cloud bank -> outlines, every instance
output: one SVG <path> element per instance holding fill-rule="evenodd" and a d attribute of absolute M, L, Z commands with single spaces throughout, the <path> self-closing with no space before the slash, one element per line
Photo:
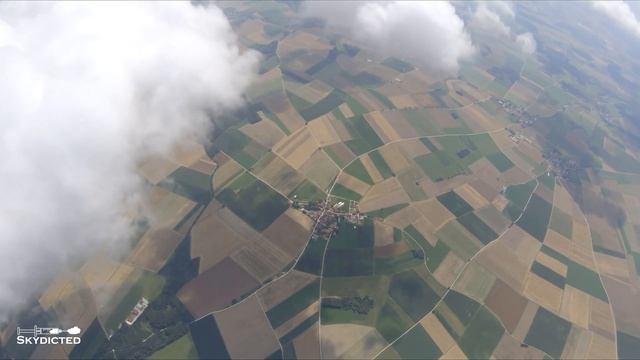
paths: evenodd
<path fill-rule="evenodd" d="M 305 14 L 324 17 L 330 25 L 344 27 L 359 40 L 387 54 L 402 57 L 408 57 L 431 69 L 453 73 L 457 72 L 460 61 L 471 57 L 476 52 L 461 18 L 456 14 L 455 9 L 449 2 L 398 1 L 384 2 L 358 2 L 342 3 L 338 6 L 335 2 L 321 2 L 314 1 L 306 3 Z"/>
<path fill-rule="evenodd" d="M 524 54 L 534 54 L 536 47 L 536 42 L 533 34 L 529 32 L 518 34 L 513 34 L 511 28 L 504 22 L 515 18 L 515 12 L 510 2 L 504 1 L 480 1 L 477 5 L 473 15 L 473 21 L 476 27 L 482 31 L 495 32 L 499 35 L 511 38 Z"/>
<path fill-rule="evenodd" d="M 258 56 L 252 52 L 241 53 L 225 16 L 216 6 L 194 7 L 189 2 L 55 3 L 9 3 L 0 4 L 0 158 L 0 190 L 0 320 L 16 307 L 22 305 L 28 295 L 66 263 L 97 248 L 117 248 L 125 243 L 129 234 L 128 224 L 122 216 L 125 205 L 138 202 L 142 183 L 136 174 L 136 164 L 147 155 L 165 153 L 184 136 L 204 133 L 208 126 L 207 114 L 239 105 L 257 65 Z"/>
<path fill-rule="evenodd" d="M 592 3 L 594 8 L 605 14 L 622 27 L 628 31 L 632 32 L 635 36 L 640 36 L 640 22 L 627 3 L 623 1 L 596 1 Z"/>

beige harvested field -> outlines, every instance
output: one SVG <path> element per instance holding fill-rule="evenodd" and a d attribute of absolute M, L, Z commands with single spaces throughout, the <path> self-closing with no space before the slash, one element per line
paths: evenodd
<path fill-rule="evenodd" d="M 273 282 L 259 291 L 258 295 L 264 307 L 267 311 L 284 300 L 297 291 L 303 288 L 308 284 L 314 281 L 316 277 L 310 274 L 294 270 L 290 272 L 283 278 L 278 281 Z"/>
<path fill-rule="evenodd" d="M 524 313 L 528 303 L 527 299 L 517 292 L 506 283 L 498 279 L 494 283 L 485 299 L 484 303 L 501 321 L 509 332 L 513 333 L 518 325 Z"/>
<path fill-rule="evenodd" d="M 590 300 L 589 329 L 600 334 L 605 335 L 613 336 L 614 332 L 614 323 L 613 321 L 611 305 L 597 298 L 591 297 Z"/>
<path fill-rule="evenodd" d="M 402 150 L 404 154 L 410 158 L 414 158 L 423 155 L 429 154 L 430 152 L 426 146 L 418 139 L 409 139 L 411 140 L 406 140 L 399 143 Z"/>
<path fill-rule="evenodd" d="M 462 274 L 454 284 L 454 289 L 481 303 L 483 303 L 485 299 L 491 291 L 496 281 L 496 277 L 477 263 L 478 262 L 470 262 L 465 268 Z"/>
<path fill-rule="evenodd" d="M 269 149 L 273 147 L 277 143 L 285 136 L 281 129 L 277 127 L 275 123 L 269 120 L 262 120 L 253 124 L 247 124 L 240 128 L 239 130 L 251 138 L 256 142 Z"/>
<path fill-rule="evenodd" d="M 393 124 L 393 127 L 402 139 L 408 139 L 415 138 L 419 135 L 415 128 L 406 118 L 401 111 L 395 110 L 383 110 L 382 113 L 389 123 Z"/>
<path fill-rule="evenodd" d="M 496 186 L 494 181 L 488 183 L 480 179 L 475 179 L 469 183 L 479 194 L 490 202 L 494 200 L 499 194 L 499 190 Z M 494 185 L 488 185 L 492 183 Z"/>
<path fill-rule="evenodd" d="M 200 217 L 198 221 L 191 229 L 190 244 L 191 259 L 199 258 L 199 273 L 202 273 L 228 256 L 242 247 L 246 240 L 227 226 L 224 221 L 219 218 L 217 213 L 222 206 L 218 201 L 212 200 Z"/>
<path fill-rule="evenodd" d="M 375 331 L 375 329 L 368 326 L 349 324 L 334 324 L 330 325 L 322 325 L 322 331 L 321 344 L 323 357 L 334 359 L 338 358 L 371 332 Z"/>
<path fill-rule="evenodd" d="M 280 344 L 272 330 L 269 322 L 266 316 L 262 310 L 257 297 L 253 296 L 236 306 L 219 313 L 215 314 L 215 319 L 227 350 L 232 358 L 245 359 L 265 358 L 280 348 Z"/>
<path fill-rule="evenodd" d="M 163 227 L 172 228 L 182 220 L 185 216 L 189 214 L 196 205 L 196 203 L 191 200 L 164 189 L 156 186 L 152 188 L 147 200 L 148 200 L 146 205 L 151 209 L 151 216 L 154 221 L 153 226 L 157 228 Z"/>
<path fill-rule="evenodd" d="M 470 185 L 468 183 L 454 189 L 454 191 L 475 209 L 481 208 L 487 205 L 488 201 Z"/>
<path fill-rule="evenodd" d="M 354 116 L 354 114 L 353 112 L 347 103 L 342 103 L 338 108 L 344 116 L 346 118 L 350 118 Z"/>
<path fill-rule="evenodd" d="M 615 318 L 616 327 L 634 336 L 640 336 L 640 313 L 637 304 L 640 304 L 640 291 L 636 288 L 604 276 L 602 280 L 609 296 L 609 300 L 612 306 Z"/>
<path fill-rule="evenodd" d="M 599 334 L 594 333 L 592 337 L 587 356 L 587 358 L 592 359 L 612 359 L 616 357 L 617 352 L 615 340 L 604 337 Z"/>
<path fill-rule="evenodd" d="M 512 334 L 515 338 L 523 342 L 532 324 L 536 314 L 539 307 L 536 303 L 528 301 L 526 306 L 515 329 Z"/>
<path fill-rule="evenodd" d="M 433 198 L 415 204 L 416 209 L 420 211 L 433 226 L 438 229 L 443 225 L 449 221 L 455 218 L 455 216 L 435 198 Z"/>
<path fill-rule="evenodd" d="M 588 328 L 590 312 L 590 296 L 580 290 L 568 285 L 565 285 L 560 312 L 561 315 L 572 322 L 584 328 Z"/>
<path fill-rule="evenodd" d="M 273 149 L 274 152 L 281 156 L 292 166 L 296 169 L 300 168 L 303 163 L 315 152 L 318 147 L 309 130 L 306 127 L 301 130 L 281 140 Z"/>
<path fill-rule="evenodd" d="M 374 329 L 374 330 L 368 333 L 349 349 L 349 350 L 342 354 L 342 358 L 347 359 L 371 359 L 383 349 L 387 344 L 387 342 L 378 331 Z"/>
<path fill-rule="evenodd" d="M 378 221 L 374 221 L 374 246 L 378 248 L 381 247 L 394 244 L 393 233 L 393 227 Z"/>
<path fill-rule="evenodd" d="M 375 185 L 376 184 L 384 180 L 384 179 L 369 156 L 365 155 L 360 158 L 360 159 L 365 169 L 372 179 Z"/>
<path fill-rule="evenodd" d="M 400 94 L 402 95 L 398 95 L 390 96 L 389 99 L 393 104 L 395 108 L 400 109 L 407 109 L 414 108 L 418 107 L 418 105 L 415 101 L 411 95 L 405 94 Z"/>
<path fill-rule="evenodd" d="M 565 359 L 582 359 L 586 358 L 589 347 L 591 341 L 592 333 L 589 331 L 575 326 L 571 328 L 571 329 L 566 341 L 565 346 L 562 353 L 560 358 Z"/>
<path fill-rule="evenodd" d="M 509 334 L 505 333 L 496 347 L 492 356 L 492 358 L 499 359 L 510 359 L 514 360 L 519 359 L 542 359 L 546 356 L 544 352 L 534 347 L 523 347 L 522 343 Z"/>
<path fill-rule="evenodd" d="M 488 270 L 494 273 L 498 279 L 500 279 L 516 289 L 522 289 L 526 275 L 530 266 L 524 264 L 514 255 L 513 251 L 506 246 L 507 240 L 502 238 L 501 241 L 495 243 L 492 247 L 481 253 L 476 257 L 478 263 Z"/>
<path fill-rule="evenodd" d="M 385 161 L 396 175 L 407 169 L 410 168 L 412 165 L 411 161 L 402 153 L 400 145 L 396 143 L 380 148 L 379 152 L 383 157 Z"/>
<path fill-rule="evenodd" d="M 524 79 L 520 79 L 516 81 L 505 96 L 508 100 L 509 99 L 515 98 L 516 101 L 519 101 L 524 104 L 529 104 L 534 102 L 539 94 L 543 89 L 533 83 L 528 81 Z"/>
<path fill-rule="evenodd" d="M 241 266 L 260 281 L 264 281 L 282 270 L 289 262 L 293 260 L 293 256 L 289 255 L 271 242 L 266 240 L 261 236 L 257 236 L 258 241 L 251 241 L 238 251 L 230 256 Z"/>
<path fill-rule="evenodd" d="M 166 158 L 158 156 L 152 156 L 147 159 L 141 164 L 139 166 L 138 170 L 141 175 L 144 178 L 152 184 L 156 185 L 163 180 L 177 169 L 178 169 L 180 165 L 173 162 Z"/>
<path fill-rule="evenodd" d="M 291 331 L 297 326 L 312 316 L 316 317 L 320 309 L 320 301 L 316 301 L 310 305 L 306 308 L 296 314 L 291 318 L 276 328 L 275 331 L 276 335 L 280 338 L 285 335 Z"/>
<path fill-rule="evenodd" d="M 500 212 L 497 208 L 492 205 L 487 205 L 487 206 L 476 211 L 476 215 L 482 220 L 493 230 L 498 234 L 503 233 L 512 222 Z"/>
<path fill-rule="evenodd" d="M 540 249 L 541 245 L 539 241 L 518 227 L 517 226 L 513 226 L 507 230 L 501 239 L 502 243 L 508 247 L 519 262 L 523 264 L 528 268 L 530 268 Z"/>
<path fill-rule="evenodd" d="M 446 287 L 451 286 L 456 279 L 458 275 L 464 267 L 465 261 L 456 256 L 451 250 L 440 264 L 437 269 L 430 269 L 433 273 L 434 277 L 438 280 L 439 283 Z"/>
<path fill-rule="evenodd" d="M 460 348 L 458 345 L 454 345 L 445 353 L 440 357 L 440 360 L 463 360 L 467 359 L 466 355 L 464 353 Z"/>
<path fill-rule="evenodd" d="M 499 211 L 503 211 L 508 204 L 509 201 L 504 197 L 501 195 L 499 196 L 498 196 L 492 201 L 492 205 L 498 209 Z"/>
<path fill-rule="evenodd" d="M 552 257 L 541 251 L 537 254 L 536 261 L 549 268 L 555 272 L 565 277 L 566 277 L 568 267 L 567 265 Z"/>
<path fill-rule="evenodd" d="M 525 283 L 524 294 L 530 299 L 546 308 L 557 312 L 560 311 L 563 295 L 563 290 L 554 285 L 535 274 L 530 273 Z"/>
<path fill-rule="evenodd" d="M 286 162 L 276 155 L 272 153 L 268 153 L 259 160 L 254 166 L 254 172 L 258 178 L 283 194 L 288 194 L 295 190 L 304 180 L 304 176 L 291 167 Z"/>
<path fill-rule="evenodd" d="M 328 189 L 332 182 L 340 171 L 336 164 L 332 161 L 324 151 L 318 149 L 302 166 L 299 170 L 321 189 Z"/>
<path fill-rule="evenodd" d="M 303 214 L 297 209 L 290 208 L 275 220 L 263 233 L 265 237 L 291 257 L 296 257 L 301 253 L 309 238 L 313 224 L 313 220 Z"/>
<path fill-rule="evenodd" d="M 358 208 L 363 212 L 367 212 L 400 204 L 409 202 L 410 199 L 398 181 L 394 178 L 390 178 L 369 188 L 358 187 L 357 191 L 354 187 L 347 186 L 360 193 L 363 190 L 366 194 L 359 203 Z M 345 184 L 342 180 L 344 173 L 342 174 L 340 183 Z"/>
<path fill-rule="evenodd" d="M 396 227 L 403 229 L 407 226 L 413 222 L 417 221 L 423 215 L 412 205 L 411 205 L 396 212 L 389 216 L 385 219 L 385 223 L 389 224 Z"/>
<path fill-rule="evenodd" d="M 308 126 L 314 138 L 320 147 L 322 147 L 333 144 L 343 141 L 351 139 L 350 135 L 347 133 L 342 135 L 348 138 L 342 138 L 336 129 L 333 125 L 332 119 L 335 116 L 331 113 L 329 113 L 324 115 L 309 122 Z"/>
<path fill-rule="evenodd" d="M 202 158 L 198 160 L 189 167 L 191 169 L 198 171 L 207 175 L 211 176 L 217 168 L 217 164 L 214 163 L 210 158 L 206 157 L 207 158 Z"/>
<path fill-rule="evenodd" d="M 295 352 L 298 359 L 320 359 L 319 330 L 319 325 L 317 321 L 316 323 L 294 339 L 293 342 Z"/>
<path fill-rule="evenodd" d="M 391 124 L 382 113 L 378 111 L 376 111 L 365 114 L 365 118 L 380 138 L 385 144 L 391 141 L 397 140 L 401 138 L 401 137 L 394 128 Z"/>
<path fill-rule="evenodd" d="M 366 91 L 356 88 L 350 87 L 346 89 L 347 93 L 353 97 L 356 101 L 362 105 L 369 111 L 379 111 L 385 108 L 378 102 L 376 98 L 375 98 Z"/>
<path fill-rule="evenodd" d="M 338 159 L 336 165 L 341 162 L 344 164 L 347 164 L 357 157 L 355 156 L 347 146 L 343 143 L 339 143 L 331 146 L 330 148 Z M 329 150 L 329 148 L 326 149 Z"/>
<path fill-rule="evenodd" d="M 113 277 L 118 271 L 122 267 L 128 275 L 134 272 L 134 268 L 129 265 L 122 264 L 113 260 L 105 254 L 91 256 L 82 266 L 79 271 L 85 283 L 89 286 L 96 297 L 98 297 L 107 290 L 121 285 L 123 279 L 113 279 L 118 281 L 112 282 Z M 46 309 L 47 306 L 41 302 L 45 299 L 45 294 L 50 294 L 56 287 L 52 285 L 59 281 L 58 277 L 52 284 L 41 297 L 40 300 L 42 307 Z"/>
<path fill-rule="evenodd" d="M 338 183 L 362 195 L 366 194 L 371 187 L 370 185 L 355 177 L 343 171 L 338 178 Z"/>
<path fill-rule="evenodd" d="M 455 344 L 455 340 L 451 336 L 444 326 L 440 321 L 433 313 L 429 313 L 424 317 L 420 320 L 420 323 L 425 330 L 435 343 L 441 351 L 443 353 L 444 353 Z"/>
<path fill-rule="evenodd" d="M 232 159 L 231 159 L 217 169 L 213 176 L 212 182 L 214 191 L 219 191 L 234 178 L 238 175 L 243 171 L 243 167 Z"/>
<path fill-rule="evenodd" d="M 220 310 L 230 305 L 233 300 L 238 300 L 241 296 L 258 287 L 261 284 L 230 258 L 228 257 L 223 260 L 187 283 L 178 291 L 177 296 L 191 314 L 197 319 L 213 311 Z"/>
<path fill-rule="evenodd" d="M 294 132 L 305 124 L 305 121 L 293 107 L 284 91 L 279 91 L 268 95 L 262 100 L 265 106 L 275 114 L 283 122 L 285 126 L 290 132 Z"/>
<path fill-rule="evenodd" d="M 410 250 L 410 249 L 405 240 L 400 242 L 392 243 L 387 245 L 379 246 L 374 247 L 373 252 L 374 257 L 389 257 L 399 255 Z"/>
<path fill-rule="evenodd" d="M 153 227 L 144 234 L 128 257 L 126 262 L 133 265 L 153 272 L 157 272 L 161 269 L 172 254 L 184 236 L 169 228 L 155 228 Z"/>
<path fill-rule="evenodd" d="M 594 252 L 597 264 L 601 274 L 605 274 L 623 281 L 628 282 L 631 280 L 630 266 L 627 260 L 597 252 Z"/>
<path fill-rule="evenodd" d="M 435 234 L 437 230 L 426 218 L 422 217 L 412 223 L 416 230 L 429 242 L 431 246 L 435 246 L 438 240 Z M 435 269 L 430 269 L 433 270 Z"/>

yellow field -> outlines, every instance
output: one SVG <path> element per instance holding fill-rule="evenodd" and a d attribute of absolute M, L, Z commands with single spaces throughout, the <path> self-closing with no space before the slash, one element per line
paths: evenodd
<path fill-rule="evenodd" d="M 467 183 L 453 190 L 475 209 L 479 209 L 487 205 L 488 203 L 487 199 L 486 199 L 471 186 Z"/>
<path fill-rule="evenodd" d="M 343 141 L 339 135 L 334 127 L 333 127 L 330 119 L 334 117 L 333 113 L 328 113 L 308 123 L 308 126 L 314 138 L 320 147 L 322 147 Z"/>
<path fill-rule="evenodd" d="M 409 168 L 413 165 L 402 152 L 399 144 L 392 144 L 387 146 L 382 147 L 379 151 L 382 156 L 394 173 L 399 174 L 404 170 Z"/>
<path fill-rule="evenodd" d="M 524 293 L 531 300 L 547 308 L 559 312 L 563 297 L 563 291 L 559 288 L 535 274 L 530 273 L 525 284 Z"/>
<path fill-rule="evenodd" d="M 401 137 L 381 112 L 375 111 L 365 114 L 365 118 L 380 138 L 385 144 L 391 141 L 397 140 L 401 138 Z"/>
<path fill-rule="evenodd" d="M 439 320 L 433 313 L 429 313 L 424 317 L 420 320 L 420 323 L 428 334 L 439 348 L 443 354 L 455 344 L 455 341 Z"/>
<path fill-rule="evenodd" d="M 555 272 L 565 277 L 566 277 L 568 266 L 543 252 L 539 252 L 535 260 L 549 268 Z"/>
<path fill-rule="evenodd" d="M 298 169 L 313 153 L 318 147 L 310 132 L 307 128 L 304 128 L 299 131 L 281 140 L 272 150 L 286 160 L 293 168 Z"/>
<path fill-rule="evenodd" d="M 403 203 L 409 202 L 410 200 L 402 187 L 395 178 L 390 178 L 375 185 L 369 189 L 358 205 L 360 211 L 367 212 Z M 365 187 L 358 187 L 358 189 L 348 186 L 350 188 L 360 193 L 362 190 L 366 191 Z M 340 183 L 344 183 L 341 179 Z"/>
<path fill-rule="evenodd" d="M 438 267 L 437 269 L 430 269 L 433 273 L 434 277 L 438 280 L 439 283 L 446 287 L 451 286 L 458 275 L 465 265 L 465 261 L 456 256 L 453 251 L 450 251 L 445 258 Z"/>
<path fill-rule="evenodd" d="M 415 206 L 426 218 L 437 230 L 443 225 L 449 221 L 455 218 L 455 217 L 447 208 L 434 198 L 416 203 Z"/>
<path fill-rule="evenodd" d="M 269 149 L 273 147 L 277 143 L 285 136 L 281 129 L 276 126 L 275 123 L 269 120 L 262 120 L 253 124 L 247 124 L 240 128 L 242 132 L 250 137 L 255 141 L 260 144 Z"/>
<path fill-rule="evenodd" d="M 573 287 L 566 285 L 563 293 L 563 297 L 560 312 L 561 315 L 572 322 L 584 328 L 588 328 L 590 312 L 590 295 L 587 294 Z"/>

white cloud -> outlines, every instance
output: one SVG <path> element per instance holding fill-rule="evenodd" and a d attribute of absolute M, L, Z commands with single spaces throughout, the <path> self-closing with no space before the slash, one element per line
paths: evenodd
<path fill-rule="evenodd" d="M 486 31 L 495 31 L 502 35 L 506 36 L 510 36 L 511 30 L 502 20 L 500 16 L 496 11 L 492 10 L 488 4 L 484 2 L 480 2 L 477 6 L 473 16 L 473 20 L 474 20 L 478 27 Z"/>
<path fill-rule="evenodd" d="M 523 53 L 528 54 L 533 54 L 536 49 L 536 42 L 531 32 L 528 32 L 517 35 L 515 40 L 517 45 L 518 45 Z"/>
<path fill-rule="evenodd" d="M 148 155 L 167 152 L 175 142 L 190 134 L 204 134 L 208 127 L 207 112 L 216 112 L 241 104 L 243 92 L 256 68 L 258 57 L 254 52 L 240 53 L 235 37 L 223 13 L 216 6 L 194 7 L 188 2 L 95 2 L 11 3 L 0 4 L 0 135 L 0 190 L 0 319 L 60 267 L 77 256 L 101 247 L 118 248 L 127 240 L 129 229 L 122 216 L 125 204 L 138 201 L 142 184 L 135 172 L 137 162 Z"/>
<path fill-rule="evenodd" d="M 627 3 L 623 1 L 596 1 L 592 3 L 594 8 L 602 12 L 608 16 L 622 27 L 640 37 L 640 22 Z"/>
<path fill-rule="evenodd" d="M 322 2 L 312 1 L 307 4 L 306 14 L 325 17 L 330 24 L 347 28 L 357 39 L 388 54 L 415 60 L 432 69 L 454 73 L 458 71 L 459 61 L 471 57 L 475 50 L 461 18 L 456 14 L 455 9 L 449 2 L 433 1 L 421 2 L 415 1 L 367 2 L 356 2 L 342 3 L 337 8 L 335 2 Z"/>

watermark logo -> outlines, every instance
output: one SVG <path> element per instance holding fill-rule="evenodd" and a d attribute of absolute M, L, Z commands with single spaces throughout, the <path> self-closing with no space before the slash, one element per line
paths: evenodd
<path fill-rule="evenodd" d="M 32 345 L 37 344 L 41 345 L 52 344 L 56 345 L 60 344 L 64 345 L 71 344 L 75 345 L 81 343 L 81 337 L 77 335 L 81 334 L 81 330 L 77 325 L 67 329 L 40 327 L 36 325 L 31 328 L 25 328 L 17 327 L 16 340 L 18 345 Z"/>

